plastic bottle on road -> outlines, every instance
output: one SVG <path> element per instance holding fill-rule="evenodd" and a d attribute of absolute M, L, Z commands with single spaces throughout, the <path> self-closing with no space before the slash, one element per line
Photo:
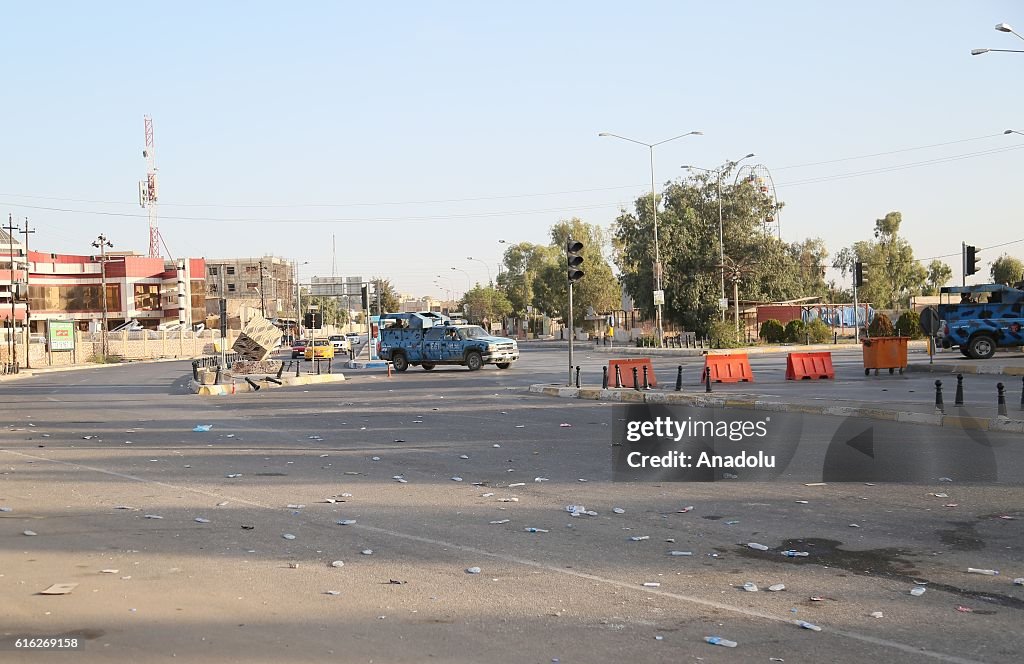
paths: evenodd
<path fill-rule="evenodd" d="M 972 573 L 986 575 L 993 575 L 991 576 L 999 575 L 999 570 L 985 569 L 973 568 L 969 567 L 967 570 L 968 573 Z"/>
<path fill-rule="evenodd" d="M 726 647 L 733 648 L 737 647 L 737 642 L 733 641 L 717 636 L 708 636 L 704 638 L 705 642 L 714 645 L 718 645 Z"/>

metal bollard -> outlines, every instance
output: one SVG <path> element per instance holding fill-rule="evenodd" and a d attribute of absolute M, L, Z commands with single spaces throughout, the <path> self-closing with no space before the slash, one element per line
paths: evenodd
<path fill-rule="evenodd" d="M 222 371 L 221 365 L 217 364 L 214 382 L 215 386 L 220 384 L 221 376 L 221 369 Z"/>
<path fill-rule="evenodd" d="M 1024 377 L 1022 377 L 1022 389 L 1020 403 L 1020 408 L 1023 412 L 1024 410 Z"/>
<path fill-rule="evenodd" d="M 259 385 L 252 380 L 251 378 L 247 377 L 246 376 L 245 381 L 252 387 L 253 391 L 258 391 L 261 389 Z"/>
<path fill-rule="evenodd" d="M 622 380 L 620 368 L 620 365 L 616 364 L 615 367 L 615 388 L 618 389 L 622 387 Z"/>
<path fill-rule="evenodd" d="M 641 389 L 639 384 L 638 375 L 638 370 L 636 366 L 632 367 L 633 389 L 637 391 Z"/>
<path fill-rule="evenodd" d="M 576 388 L 580 388 L 580 376 L 581 366 L 577 365 L 575 369 L 575 384 Z"/>
<path fill-rule="evenodd" d="M 282 361 L 276 376 L 277 379 L 280 379 L 285 369 L 285 363 Z"/>
<path fill-rule="evenodd" d="M 643 368 L 643 389 L 647 390 L 651 389 L 649 382 L 648 369 L 646 365 Z"/>
<path fill-rule="evenodd" d="M 940 413 L 944 414 L 944 408 L 942 392 L 942 380 L 936 380 L 934 384 L 935 384 L 936 393 L 935 394 L 935 409 Z"/>
<path fill-rule="evenodd" d="M 267 381 L 278 385 L 283 385 L 282 381 L 276 378 L 272 377 L 267 377 L 266 379 Z"/>
<path fill-rule="evenodd" d="M 316 367 L 316 375 L 320 375 L 321 371 L 320 360 L 320 358 L 314 358 L 314 362 Z"/>
<path fill-rule="evenodd" d="M 328 361 L 328 366 L 327 373 L 330 374 L 332 373 L 332 366 L 333 358 L 329 358 Z"/>
<path fill-rule="evenodd" d="M 835 332 L 834 330 L 834 345 L 837 345 L 838 341 L 838 332 Z"/>
<path fill-rule="evenodd" d="M 957 386 L 955 396 L 955 406 L 964 406 L 963 378 L 963 374 L 957 374 Z"/>
<path fill-rule="evenodd" d="M 197 362 L 193 362 L 192 367 L 194 380 L 198 382 L 199 378 L 198 368 L 198 364 Z"/>
<path fill-rule="evenodd" d="M 602 367 L 602 374 L 603 372 L 602 381 L 602 389 L 608 389 L 608 367 Z"/>
<path fill-rule="evenodd" d="M 705 367 L 704 371 L 705 385 L 705 393 L 712 393 L 711 380 L 711 372 L 710 367 Z"/>
<path fill-rule="evenodd" d="M 1007 417 L 1008 415 L 1005 393 L 1005 385 L 1001 382 L 997 384 L 997 400 L 998 416 Z"/>
<path fill-rule="evenodd" d="M 295 365 L 296 369 L 295 370 L 295 377 L 298 378 L 300 377 L 301 364 L 301 360 L 296 360 Z"/>
<path fill-rule="evenodd" d="M 682 365 L 678 365 L 676 381 L 675 386 L 675 391 L 681 391 L 682 385 L 682 377 L 683 367 Z"/>

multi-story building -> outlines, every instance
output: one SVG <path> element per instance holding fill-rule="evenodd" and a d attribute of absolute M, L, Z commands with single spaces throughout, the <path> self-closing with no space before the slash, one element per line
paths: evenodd
<path fill-rule="evenodd" d="M 4 230 L 0 230 L 0 319 L 5 327 L 13 326 L 10 321 L 14 321 L 13 327 L 22 327 L 26 319 L 27 307 L 25 300 L 25 286 L 28 282 L 28 259 L 25 255 L 23 244 Z"/>
<path fill-rule="evenodd" d="M 219 314 L 219 299 L 223 297 L 227 303 L 229 320 L 239 319 L 243 323 L 253 314 L 262 313 L 267 319 L 294 318 L 296 311 L 296 297 L 295 264 L 279 257 L 270 255 L 261 257 L 205 259 L 207 312 L 214 316 Z"/>
<path fill-rule="evenodd" d="M 103 302 L 100 298 L 105 283 L 108 330 L 132 320 L 149 329 L 175 324 L 196 325 L 205 322 L 205 264 L 202 258 L 187 258 L 172 260 L 123 252 L 107 253 L 105 265 L 99 255 L 70 255 L 32 251 L 28 255 L 27 301 L 30 331 L 44 334 L 48 320 L 75 321 L 80 329 L 102 329 Z"/>

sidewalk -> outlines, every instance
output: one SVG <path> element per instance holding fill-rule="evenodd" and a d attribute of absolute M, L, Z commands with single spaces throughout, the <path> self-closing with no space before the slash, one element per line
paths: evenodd
<path fill-rule="evenodd" d="M 1016 353 L 998 353 L 989 360 L 971 360 L 963 357 L 956 351 L 947 351 L 934 357 L 934 362 L 930 364 L 926 361 L 913 363 L 908 367 L 909 371 L 960 374 L 973 374 L 1019 376 L 1024 376 L 1024 354 Z M 957 361 L 953 361 L 952 353 L 957 356 Z"/>

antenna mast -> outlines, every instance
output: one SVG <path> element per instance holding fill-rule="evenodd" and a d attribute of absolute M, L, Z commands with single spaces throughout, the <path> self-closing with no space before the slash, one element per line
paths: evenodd
<path fill-rule="evenodd" d="M 158 227 L 157 203 L 158 199 L 157 169 L 155 163 L 155 152 L 153 122 L 151 117 L 147 115 L 144 118 L 145 144 L 143 152 L 147 167 L 146 179 L 139 182 L 139 201 L 141 206 L 147 209 L 149 226 L 149 257 L 161 257 L 160 249 L 161 237 Z"/>

